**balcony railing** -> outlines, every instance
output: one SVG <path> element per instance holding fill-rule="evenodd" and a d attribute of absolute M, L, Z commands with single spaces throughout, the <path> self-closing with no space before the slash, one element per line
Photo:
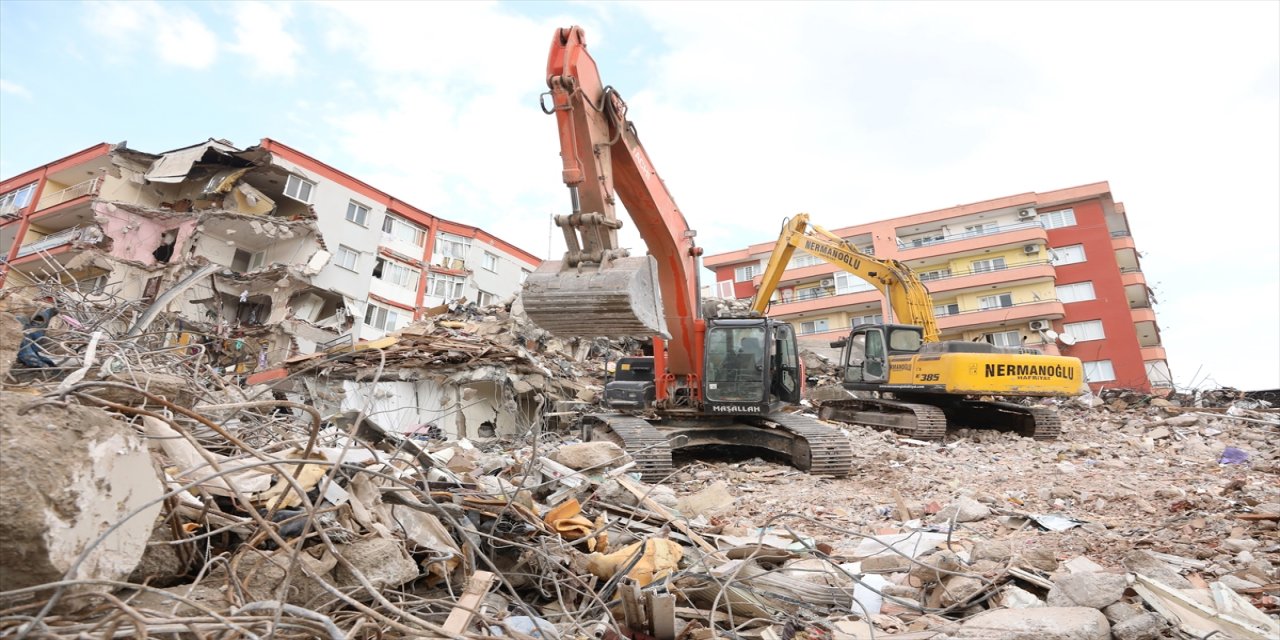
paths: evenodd
<path fill-rule="evenodd" d="M 88 228 L 73 227 L 68 229 L 52 234 L 20 246 L 16 258 L 22 257 L 80 240 Z"/>
<path fill-rule="evenodd" d="M 951 317 L 965 314 L 999 310 L 1031 305 L 1058 302 L 1059 300 L 1055 297 L 1049 297 L 1036 300 L 1012 303 L 1008 305 L 972 308 L 960 308 L 955 312 L 942 312 L 935 308 L 935 317 Z"/>
<path fill-rule="evenodd" d="M 933 275 L 929 272 L 921 273 L 920 278 L 922 282 L 930 282 L 968 276 L 977 274 L 1016 270 L 1020 268 L 1051 264 L 1050 260 L 1034 260 L 1005 266 L 980 269 L 953 269 L 944 275 Z"/>
<path fill-rule="evenodd" d="M 1044 228 L 1040 221 L 1027 221 L 998 226 L 988 229 L 951 234 L 947 234 L 939 238 L 920 238 L 912 240 L 897 239 L 898 247 L 902 249 L 911 249 L 968 239 L 1023 229 L 1036 228 Z"/>
<path fill-rule="evenodd" d="M 87 195 L 96 195 L 103 179 L 96 177 L 42 197 L 37 206 L 37 211 Z"/>

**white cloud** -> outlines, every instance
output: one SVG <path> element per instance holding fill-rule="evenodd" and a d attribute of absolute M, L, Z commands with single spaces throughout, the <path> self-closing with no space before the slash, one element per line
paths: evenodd
<path fill-rule="evenodd" d="M 0 93 L 6 93 L 20 97 L 29 100 L 33 98 L 32 94 L 25 86 L 5 79 L 0 79 Z"/>
<path fill-rule="evenodd" d="M 268 4 L 261 2 L 241 2 L 233 4 L 235 41 L 228 46 L 228 50 L 247 56 L 252 63 L 252 73 L 264 76 L 293 76 L 297 70 L 298 58 L 303 49 L 302 44 L 285 28 L 293 13 L 292 6 L 285 4 Z"/>
<path fill-rule="evenodd" d="M 93 32 L 105 39 L 109 56 L 121 59 L 143 50 L 168 65 L 193 69 L 207 69 L 217 60 L 219 45 L 218 38 L 194 12 L 179 5 L 148 0 L 133 2 L 112 1 L 88 3 L 84 23 Z"/>

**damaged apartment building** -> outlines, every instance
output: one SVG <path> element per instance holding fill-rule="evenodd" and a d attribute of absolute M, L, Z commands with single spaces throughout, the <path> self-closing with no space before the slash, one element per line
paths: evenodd
<path fill-rule="evenodd" d="M 540 259 L 480 229 L 434 216 L 272 139 L 242 150 L 223 140 L 212 140 L 158 154 L 131 149 L 125 144 L 100 144 L 0 182 L 0 286 L 38 300 L 44 287 L 70 287 L 89 301 L 117 304 L 131 332 L 165 331 L 165 344 L 187 344 L 210 351 L 227 373 L 247 374 L 273 366 L 292 356 L 381 337 L 414 321 L 423 309 L 461 300 L 486 304 L 511 296 Z"/>

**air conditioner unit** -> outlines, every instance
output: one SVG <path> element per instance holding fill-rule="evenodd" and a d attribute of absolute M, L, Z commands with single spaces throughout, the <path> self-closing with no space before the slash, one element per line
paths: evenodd
<path fill-rule="evenodd" d="M 1040 251 L 1040 245 L 1036 244 L 1028 244 L 1023 247 L 1024 253 L 1028 255 L 1038 254 Z"/>
<path fill-rule="evenodd" d="M 1017 215 L 1019 219 L 1029 219 L 1034 218 L 1038 215 L 1036 209 L 1032 208 L 1028 208 L 1019 210 Z"/>
<path fill-rule="evenodd" d="M 819 284 L 822 287 L 830 287 L 834 286 L 834 279 L 829 278 L 827 279 L 822 279 Z"/>
<path fill-rule="evenodd" d="M 1032 331 L 1046 331 L 1051 329 L 1051 323 L 1046 320 L 1032 320 L 1029 326 Z"/>

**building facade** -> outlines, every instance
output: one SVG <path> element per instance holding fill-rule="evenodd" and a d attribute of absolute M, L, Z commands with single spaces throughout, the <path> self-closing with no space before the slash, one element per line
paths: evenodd
<path fill-rule="evenodd" d="M 1103 182 L 1044 193 L 1028 193 L 860 225 L 834 228 L 833 221 L 816 214 L 813 219 L 866 253 L 902 261 L 920 276 L 931 292 L 942 340 L 985 340 L 1001 346 L 1025 346 L 1080 358 L 1090 386 L 1158 390 L 1173 386 L 1153 307 L 1154 297 L 1147 284 L 1123 204 L 1114 201 L 1108 184 Z M 824 343 L 860 324 L 885 321 L 883 292 L 818 258 L 796 251 L 778 287 L 768 314 L 795 324 L 803 342 Z M 715 296 L 742 299 L 754 296 L 776 238 L 735 251 L 708 256 L 703 265 L 715 272 Z"/>
<path fill-rule="evenodd" d="M 163 309 L 191 334 L 238 340 L 236 347 L 250 352 L 235 368 L 250 370 L 322 347 L 380 337 L 420 317 L 426 309 L 461 299 L 485 305 L 512 296 L 540 259 L 480 228 L 433 215 L 273 139 L 241 151 L 225 141 L 212 140 L 155 155 L 119 145 L 99 144 L 0 182 L 0 283 L 6 290 L 68 285 L 90 299 L 151 302 L 165 292 L 182 289 Z"/>

